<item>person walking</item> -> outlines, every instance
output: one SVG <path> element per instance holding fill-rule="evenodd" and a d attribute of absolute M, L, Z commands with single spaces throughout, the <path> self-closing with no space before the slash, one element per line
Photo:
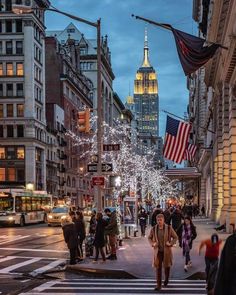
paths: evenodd
<path fill-rule="evenodd" d="M 145 233 L 147 221 L 148 215 L 146 212 L 147 211 L 143 208 L 142 207 L 138 216 L 139 222 L 141 229 L 141 236 L 145 237 Z"/>
<path fill-rule="evenodd" d="M 86 236 L 85 224 L 83 214 L 81 211 L 77 211 L 76 213 L 76 217 L 75 222 L 76 230 L 79 242 L 78 243 L 79 260 L 82 260 L 83 258 L 83 242 Z"/>
<path fill-rule="evenodd" d="M 202 204 L 201 211 L 201 217 L 205 217 L 205 208 L 204 204 Z"/>
<path fill-rule="evenodd" d="M 97 220 L 95 235 L 94 244 L 96 252 L 95 253 L 95 257 L 94 262 L 97 262 L 99 256 L 99 252 L 100 252 L 104 263 L 106 260 L 106 259 L 103 247 L 105 246 L 105 226 L 107 225 L 107 221 L 103 219 L 103 217 L 102 213 L 97 213 L 96 216 L 96 222 Z"/>
<path fill-rule="evenodd" d="M 184 217 L 184 222 L 181 226 L 178 231 L 179 242 L 179 246 L 183 249 L 183 255 L 185 258 L 185 264 L 184 269 L 187 273 L 188 270 L 188 266 L 189 268 L 192 264 L 190 256 L 190 250 L 192 249 L 192 245 L 193 241 L 197 236 L 196 228 L 192 222 L 191 218 L 189 216 L 185 216 L 187 217 Z"/>
<path fill-rule="evenodd" d="M 68 217 L 62 220 L 62 227 L 64 239 L 70 252 L 70 265 L 72 265 L 76 264 L 76 257 L 78 246 L 78 241 L 75 224 L 72 221 L 70 217 Z"/>
<path fill-rule="evenodd" d="M 156 281 L 157 285 L 154 290 L 158 291 L 162 289 L 162 267 L 164 267 L 165 277 L 164 286 L 168 286 L 170 270 L 172 263 L 172 246 L 176 243 L 177 239 L 177 235 L 173 229 L 171 225 L 164 224 L 164 215 L 159 213 L 156 217 L 157 223 L 151 230 L 148 239 L 150 244 L 153 248 L 153 265 L 156 269 Z"/>
<path fill-rule="evenodd" d="M 156 207 L 156 208 L 153 212 L 152 216 L 151 223 L 152 226 L 156 225 L 156 221 L 157 223 L 156 218 L 157 215 L 162 213 L 164 211 L 160 208 L 162 207 L 158 204 Z"/>
<path fill-rule="evenodd" d="M 221 256 L 218 270 L 214 289 L 214 295 L 220 295 L 224 294 L 231 295 L 236 295 L 236 233 L 234 233 L 227 238 L 221 254 Z"/>
<path fill-rule="evenodd" d="M 95 234 L 96 224 L 96 211 L 94 210 L 93 209 L 89 223 L 89 234 L 93 235 Z"/>
<path fill-rule="evenodd" d="M 119 233 L 117 221 L 116 211 L 110 212 L 112 211 L 108 208 L 107 207 L 104 211 L 105 213 L 109 218 L 108 224 L 105 228 L 105 236 L 106 234 L 109 238 L 109 242 L 111 250 L 111 254 L 107 257 L 107 259 L 114 260 L 118 259 L 117 258 L 116 252 L 117 236 Z"/>
<path fill-rule="evenodd" d="M 213 234 L 210 239 L 205 239 L 207 240 L 202 241 L 199 247 L 199 256 L 201 252 L 201 250 L 205 247 L 206 247 L 205 256 L 205 264 L 206 280 L 208 293 L 212 293 L 214 287 L 216 275 L 218 267 L 219 251 L 222 240 L 220 240 L 217 234 Z"/>
<path fill-rule="evenodd" d="M 174 209 L 171 215 L 170 220 L 171 223 L 173 228 L 175 231 L 176 232 L 177 232 L 181 225 L 182 221 L 184 218 L 183 214 L 182 213 L 178 207 Z"/>

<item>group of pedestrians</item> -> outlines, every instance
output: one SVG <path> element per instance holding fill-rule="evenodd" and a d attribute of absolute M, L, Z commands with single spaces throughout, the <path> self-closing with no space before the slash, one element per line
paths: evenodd
<path fill-rule="evenodd" d="M 111 212 L 109 208 L 106 208 L 104 211 L 105 216 L 99 212 L 98 213 L 94 212 L 91 217 L 89 227 L 89 235 L 92 236 L 92 247 L 95 247 L 94 264 L 98 261 L 99 254 L 101 254 L 103 264 L 107 259 L 116 260 L 117 258 L 116 252 L 117 244 L 116 238 L 118 234 L 118 227 L 117 223 L 116 212 Z M 86 228 L 84 219 L 82 211 L 70 211 L 70 217 L 63 219 L 62 223 L 62 227 L 64 238 L 70 253 L 70 264 L 73 265 L 83 260 L 84 259 L 83 246 L 84 241 L 86 237 Z M 106 258 L 104 248 L 105 246 L 109 246 L 110 251 L 110 255 Z"/>

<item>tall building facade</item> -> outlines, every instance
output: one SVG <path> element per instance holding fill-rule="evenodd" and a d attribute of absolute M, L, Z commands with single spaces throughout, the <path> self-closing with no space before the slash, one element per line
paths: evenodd
<path fill-rule="evenodd" d="M 44 75 L 45 69 L 44 46 L 45 25 L 44 24 L 44 11 L 40 10 L 30 14 L 17 15 L 12 12 L 12 5 L 20 2 L 12 0 L 1 1 L 0 9 L 4 13 L 1 13 L 0 28 L 0 133 L 0 185 L 4 185 L 9 187 L 16 186 L 26 186 L 27 183 L 32 183 L 36 190 L 46 190 L 46 160 L 45 156 L 46 136 L 45 93 L 45 84 Z M 32 1 L 34 7 L 43 9 L 49 7 L 49 1 L 45 0 Z M 31 1 L 22 1 L 23 4 L 31 6 Z"/>
<path fill-rule="evenodd" d="M 147 35 L 147 31 L 145 28 L 144 52 L 143 61 L 141 67 L 138 69 L 134 83 L 134 92 L 133 99 L 129 96 L 127 104 L 134 113 L 137 123 L 139 146 L 139 151 L 143 154 L 145 154 L 147 149 L 151 148 L 154 150 L 155 158 L 155 164 L 157 165 L 160 160 L 161 154 L 158 153 L 158 143 L 160 142 L 159 133 L 159 103 L 158 88 L 157 75 L 149 60 L 149 51 Z"/>
<path fill-rule="evenodd" d="M 197 164 L 202 174 L 201 179 L 201 203 L 206 205 L 208 215 L 222 224 L 226 223 L 227 229 L 229 232 L 231 223 L 236 224 L 236 114 L 236 35 L 235 24 L 236 2 L 233 0 L 211 1 L 195 0 L 193 3 L 193 18 L 199 25 L 200 35 L 208 40 L 227 46 L 228 50 L 220 49 L 216 55 L 203 67 L 193 74 L 189 82 L 190 93 L 189 112 L 193 127 L 193 141 L 199 144 L 199 148 L 197 158 Z"/>

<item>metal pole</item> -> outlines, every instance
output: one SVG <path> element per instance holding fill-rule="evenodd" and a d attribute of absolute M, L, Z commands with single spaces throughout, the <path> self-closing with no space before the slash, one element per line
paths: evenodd
<path fill-rule="evenodd" d="M 97 175 L 100 176 L 102 175 L 102 159 L 103 129 L 103 100 L 101 88 L 101 19 L 98 19 L 97 22 L 97 75 L 97 144 L 98 158 L 97 171 Z M 100 212 L 102 211 L 102 191 L 101 186 L 97 186 L 97 189 L 95 190 L 97 205 L 97 211 Z"/>

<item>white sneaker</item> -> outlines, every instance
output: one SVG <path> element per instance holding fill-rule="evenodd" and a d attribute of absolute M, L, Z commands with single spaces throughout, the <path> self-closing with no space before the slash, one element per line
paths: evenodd
<path fill-rule="evenodd" d="M 189 268 L 190 267 L 192 266 L 192 262 L 190 260 L 188 263 Z"/>
<path fill-rule="evenodd" d="M 188 270 L 188 265 L 185 265 L 184 267 L 184 271 L 187 272 Z"/>

